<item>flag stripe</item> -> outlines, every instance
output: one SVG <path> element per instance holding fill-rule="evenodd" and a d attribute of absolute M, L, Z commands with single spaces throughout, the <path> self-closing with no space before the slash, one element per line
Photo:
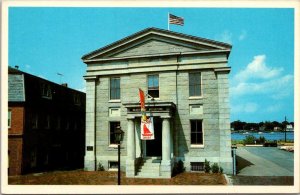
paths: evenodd
<path fill-rule="evenodd" d="M 184 18 L 180 17 L 170 14 L 169 15 L 169 22 L 170 24 L 174 24 L 183 26 L 184 24 Z"/>

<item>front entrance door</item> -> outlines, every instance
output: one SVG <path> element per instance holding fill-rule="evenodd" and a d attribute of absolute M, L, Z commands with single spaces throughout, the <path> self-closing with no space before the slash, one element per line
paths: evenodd
<path fill-rule="evenodd" d="M 156 139 L 152 140 L 146 140 L 146 156 L 150 157 L 153 156 L 157 157 L 158 156 L 160 157 L 162 154 L 162 120 L 158 117 L 154 117 L 154 138 Z"/>

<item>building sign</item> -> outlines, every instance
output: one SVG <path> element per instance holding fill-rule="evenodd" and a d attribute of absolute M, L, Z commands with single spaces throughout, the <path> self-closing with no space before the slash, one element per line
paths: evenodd
<path fill-rule="evenodd" d="M 23 74 L 9 74 L 8 79 L 8 101 L 13 102 L 18 102 L 25 101 L 25 93 L 24 82 L 24 78 Z"/>
<path fill-rule="evenodd" d="M 146 115 L 145 102 L 145 98 L 143 90 L 139 89 L 139 93 L 141 108 L 142 117 L 141 118 L 141 139 L 144 140 L 153 140 L 154 138 L 154 132 L 153 117 L 149 117 L 149 119 Z"/>

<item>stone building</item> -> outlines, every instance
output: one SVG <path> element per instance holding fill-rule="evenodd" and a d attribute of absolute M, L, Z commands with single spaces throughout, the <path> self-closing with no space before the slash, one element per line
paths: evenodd
<path fill-rule="evenodd" d="M 85 93 L 83 93 L 24 72 L 9 66 L 8 73 L 8 158 L 9 160 L 8 175 L 16 175 L 44 171 L 62 169 L 69 169 L 82 168 L 84 163 L 85 129 Z"/>
<path fill-rule="evenodd" d="M 115 170 L 117 163 L 117 146 L 114 140 L 115 127 L 119 125 L 125 133 L 124 140 L 121 145 L 121 169 L 126 172 L 126 177 L 152 177 L 171 178 L 172 168 L 177 161 L 182 160 L 187 171 L 203 171 L 203 166 L 205 159 L 222 167 L 226 173 L 232 173 L 232 168 L 228 76 L 230 69 L 227 64 L 232 45 L 188 35 L 155 28 L 148 28 L 83 56 L 82 60 L 87 66 L 85 78 L 87 99 L 86 106 L 86 137 L 85 170 L 96 170 L 100 163 L 105 169 Z M 139 87 L 149 96 L 146 100 L 147 115 L 154 117 L 155 140 L 147 141 L 140 139 L 140 127 L 141 115 L 138 92 Z"/>

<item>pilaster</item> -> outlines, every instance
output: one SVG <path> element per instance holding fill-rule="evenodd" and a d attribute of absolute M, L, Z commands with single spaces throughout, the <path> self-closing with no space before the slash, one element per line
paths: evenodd
<path fill-rule="evenodd" d="M 96 129 L 95 121 L 96 115 L 96 89 L 97 77 L 92 77 L 94 78 L 86 78 L 86 142 L 85 153 L 84 164 L 85 170 L 90 171 L 95 171 L 97 166 L 96 163 L 96 144 L 95 146 L 96 140 L 95 141 Z"/>

